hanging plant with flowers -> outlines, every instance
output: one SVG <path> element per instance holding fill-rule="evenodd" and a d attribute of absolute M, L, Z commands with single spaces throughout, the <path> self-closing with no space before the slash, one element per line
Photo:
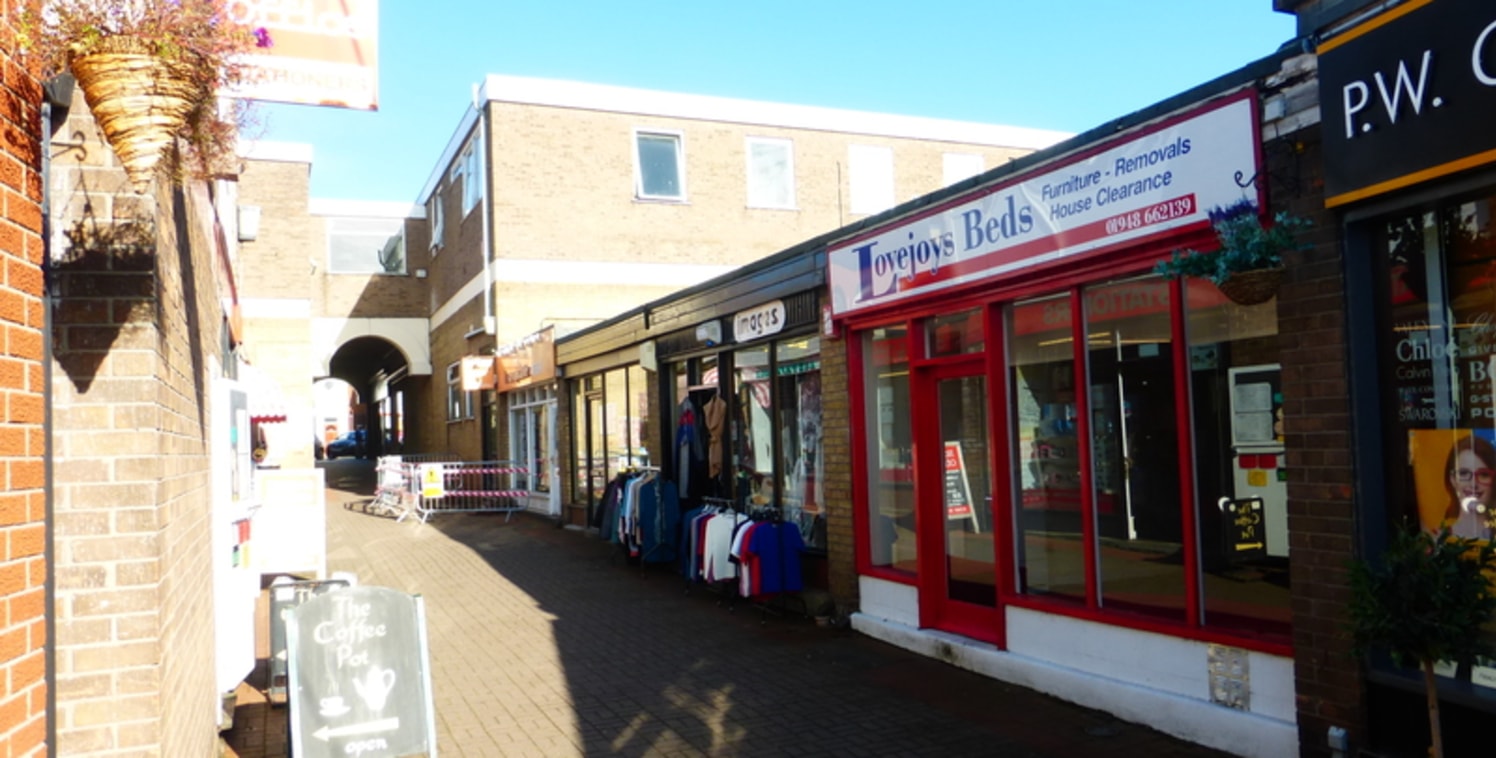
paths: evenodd
<path fill-rule="evenodd" d="M 17 43 L 35 74 L 44 79 L 63 74 L 73 74 L 106 139 L 120 159 L 136 191 L 145 191 L 166 148 L 180 137 L 188 148 L 190 165 L 198 175 L 213 175 L 233 155 L 238 129 L 244 117 L 244 103 L 221 106 L 217 95 L 248 81 L 256 73 L 248 58 L 256 48 L 270 47 L 271 38 L 264 28 L 253 29 L 232 20 L 227 0 L 50 0 L 21 12 Z"/>
<path fill-rule="evenodd" d="M 1252 305 L 1268 301 L 1275 294 L 1283 269 L 1282 253 L 1305 248 L 1297 239 L 1298 232 L 1310 225 L 1308 221 L 1282 212 L 1277 213 L 1271 225 L 1262 224 L 1255 205 L 1250 199 L 1242 199 L 1230 205 L 1213 209 L 1208 214 L 1219 244 L 1217 249 L 1206 252 L 1191 250 L 1176 250 L 1168 260 L 1160 261 L 1154 271 L 1169 278 L 1186 276 L 1209 279 L 1234 301 L 1244 305 Z"/>

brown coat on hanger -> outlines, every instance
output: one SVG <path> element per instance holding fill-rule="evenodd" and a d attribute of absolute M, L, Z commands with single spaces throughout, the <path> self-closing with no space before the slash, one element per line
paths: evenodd
<path fill-rule="evenodd" d="M 727 403 L 717 394 L 704 405 L 704 415 L 709 438 L 709 449 L 708 453 L 709 467 L 709 474 L 713 479 L 721 474 L 722 448 L 722 433 L 727 411 Z"/>

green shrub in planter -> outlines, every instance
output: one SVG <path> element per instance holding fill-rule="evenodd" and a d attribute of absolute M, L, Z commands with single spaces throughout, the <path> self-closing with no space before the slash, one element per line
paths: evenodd
<path fill-rule="evenodd" d="M 1435 664 L 1441 660 L 1469 661 L 1490 651 L 1489 640 L 1483 637 L 1482 628 L 1496 611 L 1496 596 L 1491 583 L 1496 574 L 1496 546 L 1489 542 L 1453 537 L 1447 528 L 1435 534 L 1415 529 L 1397 529 L 1386 551 L 1374 561 L 1359 560 L 1352 562 L 1350 615 L 1356 655 L 1363 657 L 1373 650 L 1385 650 L 1397 665 L 1420 668 L 1424 677 L 1434 758 L 1443 758 Z"/>

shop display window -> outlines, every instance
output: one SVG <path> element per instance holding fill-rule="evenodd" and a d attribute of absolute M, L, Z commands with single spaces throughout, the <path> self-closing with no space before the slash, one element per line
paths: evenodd
<path fill-rule="evenodd" d="M 775 504 L 773 468 L 775 456 L 775 441 L 771 422 L 772 394 L 770 351 L 767 345 L 734 351 L 734 417 L 731 423 L 732 434 L 731 468 L 734 478 L 733 495 L 740 507 L 765 506 Z"/>
<path fill-rule="evenodd" d="M 533 430 L 530 436 L 531 443 L 529 447 L 526 464 L 531 472 L 530 479 L 532 491 L 545 493 L 551 490 L 551 463 L 548 451 L 551 437 L 551 420 L 554 407 L 553 402 L 538 406 L 532 406 L 526 410 Z"/>
<path fill-rule="evenodd" d="M 864 421 L 866 433 L 867 513 L 870 537 L 868 555 L 871 566 L 889 568 L 915 574 L 918 554 L 915 527 L 915 509 L 909 379 L 908 334 L 904 325 L 891 325 L 863 331 L 862 336 L 864 399 Z"/>
<path fill-rule="evenodd" d="M 573 500 L 595 504 L 602 495 L 609 479 L 624 471 L 650 465 L 650 455 L 642 437 L 645 416 L 650 410 L 645 372 L 636 365 L 586 377 L 574 383 L 573 438 L 578 441 L 575 449 L 578 492 Z"/>
<path fill-rule="evenodd" d="M 578 381 L 571 384 L 572 388 L 569 415 L 572 420 L 570 456 L 574 464 L 570 468 L 573 478 L 571 500 L 578 503 L 591 502 L 591 483 L 589 452 L 590 448 L 587 395 L 584 382 Z"/>
<path fill-rule="evenodd" d="M 525 459 L 533 448 L 534 442 L 532 438 L 534 430 L 526 409 L 510 411 L 510 419 L 509 437 L 511 448 L 510 458 L 523 468 Z M 527 468 L 526 472 L 514 474 L 512 480 L 515 488 L 527 491 L 531 489 L 531 476 Z"/>
<path fill-rule="evenodd" d="M 626 371 L 621 368 L 604 373 L 604 389 L 602 401 L 602 436 L 604 443 L 603 454 L 605 462 L 605 479 L 610 479 L 619 473 L 636 465 L 637 461 L 630 457 L 629 444 L 628 387 Z"/>
<path fill-rule="evenodd" d="M 626 370 L 627 389 L 626 428 L 627 434 L 626 457 L 627 467 L 636 468 L 654 465 L 652 459 L 646 433 L 646 421 L 652 411 L 648 387 L 647 373 L 641 366 L 633 365 Z"/>
<path fill-rule="evenodd" d="M 820 338 L 809 336 L 798 339 L 782 341 L 775 344 L 776 411 L 782 443 L 779 447 L 779 500 L 784 522 L 798 524 L 808 549 L 825 549 L 824 460 L 822 455 Z"/>
<path fill-rule="evenodd" d="M 1490 541 L 1496 526 L 1496 222 L 1496 195 L 1489 194 L 1385 216 L 1369 222 L 1372 248 L 1387 284 L 1379 289 L 1379 309 L 1383 315 L 1379 343 L 1384 405 L 1389 411 L 1387 435 L 1388 522 L 1392 529 L 1412 524 L 1431 532 L 1447 527 L 1456 536 Z M 1470 683 L 1486 696 L 1496 691 L 1496 659 L 1455 662 L 1440 672 Z M 1484 632 L 1496 639 L 1496 623 Z"/>
<path fill-rule="evenodd" d="M 547 388 L 532 388 L 515 392 L 510 395 L 509 423 L 510 459 L 527 470 L 527 474 L 515 474 L 515 487 L 532 492 L 545 493 L 550 491 L 550 463 L 547 451 L 551 437 L 551 420 L 555 403 L 554 390 Z"/>
<path fill-rule="evenodd" d="M 1190 384 L 1196 519 L 1205 626 L 1283 636 L 1290 632 L 1289 552 L 1287 518 L 1287 477 L 1282 421 L 1283 406 L 1276 305 L 1272 302 L 1248 306 L 1233 304 L 1211 283 L 1197 278 L 1183 281 Z"/>
<path fill-rule="evenodd" d="M 1185 573 L 1181 507 L 1174 348 L 1171 337 L 1169 283 L 1158 277 L 1146 278 L 1087 287 L 1081 292 L 1085 311 L 1087 411 L 1089 415 L 1091 482 L 1099 585 L 1098 602 L 1102 607 L 1134 610 L 1183 622 L 1185 610 Z"/>
<path fill-rule="evenodd" d="M 1080 453 L 1075 385 L 1075 367 L 1069 294 L 1061 293 L 1015 302 L 1007 308 L 1009 412 L 1016 468 L 1013 496 L 1019 592 L 1081 602 L 1086 598 L 1085 544 L 1083 540 Z"/>
<path fill-rule="evenodd" d="M 1018 594 L 1230 633 L 1286 639 L 1289 623 L 1286 469 L 1281 425 L 1283 401 L 1274 303 L 1245 307 L 1231 303 L 1210 282 L 1189 278 L 1177 284 L 1152 276 L 1093 284 L 1077 290 L 1016 301 L 1006 306 L 1008 421 L 1013 456 L 1012 509 L 1017 590 Z M 1180 424 L 1181 398 L 1187 398 L 1189 418 Z M 1174 292 L 1184 294 L 1183 308 L 1175 308 Z M 1074 340 L 1082 334 L 1086 345 L 1077 351 Z"/>
<path fill-rule="evenodd" d="M 609 474 L 607 462 L 606 427 L 606 411 L 603 376 L 587 377 L 586 383 L 589 389 L 586 396 L 585 413 L 587 448 L 587 469 L 589 473 L 590 502 L 595 504 L 601 499 Z"/>
<path fill-rule="evenodd" d="M 798 524 L 807 549 L 825 550 L 825 527 L 821 443 L 819 339 L 810 335 L 746 347 L 728 354 L 720 363 L 717 355 L 671 363 L 671 381 L 675 395 L 672 418 L 671 473 L 687 501 L 698 502 L 707 497 L 748 512 L 755 508 L 775 508 L 786 523 Z M 719 385 L 719 365 L 729 365 L 731 382 L 725 395 Z"/>

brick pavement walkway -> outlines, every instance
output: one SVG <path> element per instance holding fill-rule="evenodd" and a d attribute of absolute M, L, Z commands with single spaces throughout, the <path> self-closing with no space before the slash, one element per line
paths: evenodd
<path fill-rule="evenodd" d="M 1115 758 L 1203 757 L 1223 755 L 1114 718 L 924 658 L 845 630 L 822 628 L 801 617 L 766 615 L 748 605 L 730 607 L 705 589 L 687 591 L 683 579 L 662 569 L 627 566 L 614 549 L 592 537 L 530 516 L 446 515 L 420 526 L 364 513 L 355 507 L 373 490 L 367 461 L 329 462 L 329 570 L 355 572 L 361 582 L 422 594 L 426 599 L 439 754 L 446 756 L 1006 756 L 1017 758 L 1105 755 Z M 226 733 L 227 755 L 249 758 L 286 756 L 285 708 L 265 704 L 263 664 L 241 689 L 234 729 Z"/>

